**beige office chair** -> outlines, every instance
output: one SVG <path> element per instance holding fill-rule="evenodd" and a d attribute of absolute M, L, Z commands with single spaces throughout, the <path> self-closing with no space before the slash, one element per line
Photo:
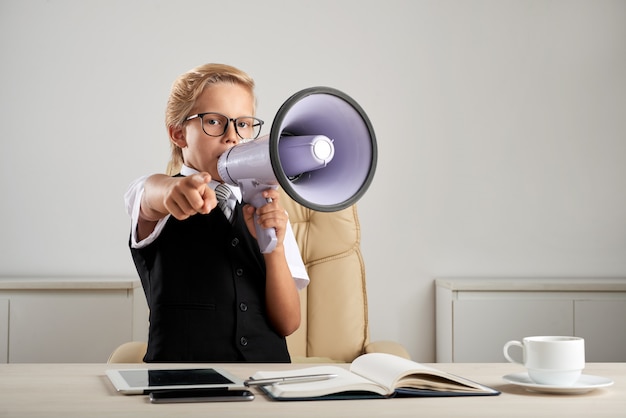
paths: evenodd
<path fill-rule="evenodd" d="M 300 328 L 286 339 L 293 362 L 350 362 L 365 352 L 386 352 L 409 358 L 407 351 L 398 343 L 387 341 L 370 343 L 369 335 L 365 269 L 360 248 L 360 228 L 356 205 L 337 212 L 326 213 L 314 211 L 296 203 L 286 193 L 282 192 L 281 202 L 289 214 L 292 227 L 311 281 L 308 287 L 301 291 L 302 322 Z M 146 342 L 130 342 L 118 347 L 109 358 L 109 363 L 141 362 L 146 350 Z"/>

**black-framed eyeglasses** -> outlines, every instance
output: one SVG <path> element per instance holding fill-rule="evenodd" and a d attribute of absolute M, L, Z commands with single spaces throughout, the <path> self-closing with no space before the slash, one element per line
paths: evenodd
<path fill-rule="evenodd" d="M 201 119 L 201 125 L 203 130 L 208 136 L 217 137 L 224 135 L 228 128 L 229 123 L 233 122 L 237 135 L 242 139 L 256 139 L 259 135 L 264 121 L 254 117 L 248 116 L 244 116 L 236 118 L 230 118 L 222 114 L 214 112 L 208 112 L 206 113 L 201 113 L 189 116 L 184 120 L 187 121 L 197 118 Z"/>

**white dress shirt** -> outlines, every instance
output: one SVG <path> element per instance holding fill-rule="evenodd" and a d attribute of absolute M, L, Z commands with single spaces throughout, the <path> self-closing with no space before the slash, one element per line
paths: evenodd
<path fill-rule="evenodd" d="M 142 248 L 155 241 L 162 231 L 167 221 L 171 215 L 168 215 L 158 221 L 154 229 L 150 235 L 141 241 L 137 241 L 137 230 L 141 200 L 144 190 L 144 185 L 148 175 L 139 178 L 132 182 L 124 196 L 126 209 L 131 218 L 131 248 Z M 285 255 L 292 275 L 298 289 L 302 289 L 306 287 L 310 280 L 299 251 L 292 228 L 290 223 L 288 222 L 283 244 L 285 249 Z M 240 202 L 242 197 L 241 190 L 237 187 L 226 184 L 233 191 L 228 203 L 234 211 L 236 202 Z M 197 171 L 187 166 L 183 165 L 181 169 L 181 175 L 188 176 L 197 173 Z M 211 179 L 209 185 L 213 190 L 219 183 Z"/>

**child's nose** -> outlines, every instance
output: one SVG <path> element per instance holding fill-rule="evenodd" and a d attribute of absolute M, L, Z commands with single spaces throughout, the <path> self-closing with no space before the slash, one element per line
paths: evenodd
<path fill-rule="evenodd" d="M 233 121 L 229 121 L 228 126 L 227 124 L 227 129 L 224 135 L 224 139 L 228 142 L 233 142 L 238 143 L 239 141 L 239 137 L 236 131 L 235 126 Z"/>

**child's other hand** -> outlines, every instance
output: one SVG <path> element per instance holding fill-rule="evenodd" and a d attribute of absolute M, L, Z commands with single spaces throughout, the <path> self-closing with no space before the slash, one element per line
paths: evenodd
<path fill-rule="evenodd" d="M 280 196 L 279 192 L 274 189 L 269 189 L 263 192 L 263 197 L 273 201 L 257 209 L 250 205 L 244 206 L 244 214 L 247 226 L 251 234 L 256 238 L 256 233 L 254 217 L 255 211 L 258 216 L 258 224 L 264 228 L 273 228 L 276 230 L 277 244 L 277 248 L 282 246 L 284 240 L 288 219 L 288 214 L 279 202 Z"/>
<path fill-rule="evenodd" d="M 207 214 L 217 206 L 217 199 L 214 192 L 208 184 L 212 177 L 207 173 L 199 173 L 185 177 L 173 177 L 166 187 L 163 203 L 168 212 L 178 220 L 184 220 L 195 214 Z"/>

